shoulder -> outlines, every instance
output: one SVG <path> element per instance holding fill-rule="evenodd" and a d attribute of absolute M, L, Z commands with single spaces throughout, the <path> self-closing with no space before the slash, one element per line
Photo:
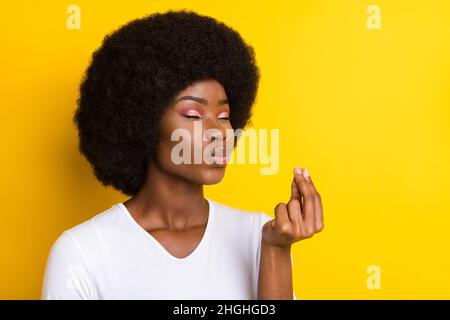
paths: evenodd
<path fill-rule="evenodd" d="M 207 199 L 212 202 L 214 206 L 216 219 L 219 219 L 221 223 L 235 224 L 239 224 L 241 225 L 245 224 L 249 224 L 253 226 L 257 225 L 262 227 L 262 225 L 266 222 L 274 218 L 264 212 L 260 211 L 252 211 L 234 207 L 225 204 L 214 200 Z"/>
<path fill-rule="evenodd" d="M 92 282 L 92 271 L 90 263 L 92 258 L 92 253 L 98 252 L 98 248 L 105 233 L 120 229 L 120 225 L 118 222 L 120 218 L 120 209 L 116 204 L 110 208 L 81 223 L 63 231 L 57 238 L 51 247 L 47 257 L 44 279 L 42 290 L 42 299 L 90 299 L 96 296 L 95 287 Z"/>
<path fill-rule="evenodd" d="M 122 219 L 119 206 L 116 204 L 97 214 L 91 218 L 80 223 L 61 232 L 53 244 L 51 250 L 50 255 L 59 256 L 79 256 L 82 260 L 84 257 L 84 253 L 90 249 L 93 249 L 100 244 L 100 240 L 105 237 L 106 234 L 120 232 L 121 226 L 120 219 Z"/>

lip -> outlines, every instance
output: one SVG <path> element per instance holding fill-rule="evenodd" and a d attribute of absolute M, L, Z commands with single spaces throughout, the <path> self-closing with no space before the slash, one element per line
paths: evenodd
<path fill-rule="evenodd" d="M 214 164 L 220 164 L 224 165 L 228 163 L 229 157 L 227 156 L 212 156 L 212 160 L 214 161 Z"/>
<path fill-rule="evenodd" d="M 212 164 L 215 165 L 225 166 L 229 161 L 232 150 L 224 147 L 220 147 L 212 150 L 211 158 L 213 162 Z"/>

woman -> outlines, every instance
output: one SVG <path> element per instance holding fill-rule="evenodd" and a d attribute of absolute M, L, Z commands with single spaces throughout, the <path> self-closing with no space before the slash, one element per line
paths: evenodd
<path fill-rule="evenodd" d="M 292 243 L 311 236 L 323 228 L 322 209 L 320 198 L 306 170 L 296 169 L 291 187 L 291 198 L 287 204 L 281 203 L 275 207 L 275 219 L 264 213 L 236 209 L 204 197 L 203 186 L 220 182 L 224 176 L 229 154 L 237 142 L 234 136 L 231 147 L 225 142 L 230 129 L 244 128 L 249 121 L 259 82 L 259 70 L 256 65 L 252 47 L 246 44 L 236 31 L 212 18 L 181 10 L 155 14 L 132 21 L 106 37 L 101 46 L 94 54 L 80 87 L 80 96 L 74 119 L 79 133 L 80 151 L 91 164 L 95 175 L 105 186 L 110 185 L 130 197 L 126 202 L 116 204 L 88 220 L 63 232 L 55 242 L 48 257 L 42 292 L 42 299 L 293 299 L 290 247 Z M 188 133 L 183 142 L 188 144 L 188 161 L 195 152 L 204 150 L 213 143 L 218 144 L 207 161 L 196 163 L 175 161 L 174 150 L 179 142 L 173 140 L 173 133 L 181 129 Z M 194 139 L 196 125 L 206 131 L 212 129 L 213 135 L 199 141 Z"/>

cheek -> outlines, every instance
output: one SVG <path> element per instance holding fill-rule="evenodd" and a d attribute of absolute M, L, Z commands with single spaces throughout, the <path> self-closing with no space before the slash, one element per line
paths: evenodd
<path fill-rule="evenodd" d="M 219 182 L 224 176 L 224 169 L 210 167 L 210 165 L 204 163 L 195 165 L 194 160 L 200 159 L 203 163 L 203 152 L 209 143 L 208 141 L 203 141 L 201 134 L 204 131 L 196 133 L 200 136 L 194 136 L 194 122 L 186 123 L 184 120 L 182 124 L 174 120 L 173 116 L 161 123 L 161 127 L 160 138 L 156 154 L 158 163 L 164 170 L 183 177 L 189 180 L 204 184 L 214 184 Z M 184 152 L 179 150 L 181 145 L 183 150 L 190 149 L 190 163 L 175 164 L 173 157 L 173 150 L 175 157 L 182 157 Z M 227 126 L 232 129 L 231 125 Z M 174 140 L 172 142 L 172 135 Z"/>
<path fill-rule="evenodd" d="M 224 178 L 225 168 L 214 168 L 209 165 L 204 163 L 200 164 L 194 164 L 194 152 L 198 151 L 198 156 L 202 157 L 202 144 L 194 144 L 193 135 L 186 136 L 183 138 L 187 146 L 189 145 L 191 152 L 190 163 L 175 164 L 172 158 L 172 152 L 173 148 L 183 142 L 180 141 L 170 141 L 170 134 L 168 138 L 161 139 L 158 147 L 157 154 L 158 162 L 161 168 L 162 168 L 166 171 L 184 178 L 191 181 L 206 185 L 210 185 L 218 183 Z"/>
<path fill-rule="evenodd" d="M 197 152 L 201 155 L 202 146 L 194 144 L 193 128 L 182 128 L 176 127 L 174 128 L 165 128 L 161 133 L 158 145 L 157 156 L 161 165 L 167 169 L 169 168 L 176 169 L 185 169 L 191 164 L 187 163 L 177 164 L 178 162 L 173 157 L 186 159 L 186 157 L 190 158 L 190 163 L 194 163 L 194 153 Z"/>

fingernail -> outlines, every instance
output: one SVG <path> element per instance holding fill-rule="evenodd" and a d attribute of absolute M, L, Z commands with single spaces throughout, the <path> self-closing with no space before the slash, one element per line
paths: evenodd
<path fill-rule="evenodd" d="M 295 166 L 295 170 L 294 168 L 295 174 L 299 174 L 297 175 L 302 174 L 302 170 L 300 168 L 296 167 Z"/>
<path fill-rule="evenodd" d="M 309 179 L 309 173 L 307 169 L 305 168 L 303 171 L 303 175 L 304 175 L 306 179 Z"/>

